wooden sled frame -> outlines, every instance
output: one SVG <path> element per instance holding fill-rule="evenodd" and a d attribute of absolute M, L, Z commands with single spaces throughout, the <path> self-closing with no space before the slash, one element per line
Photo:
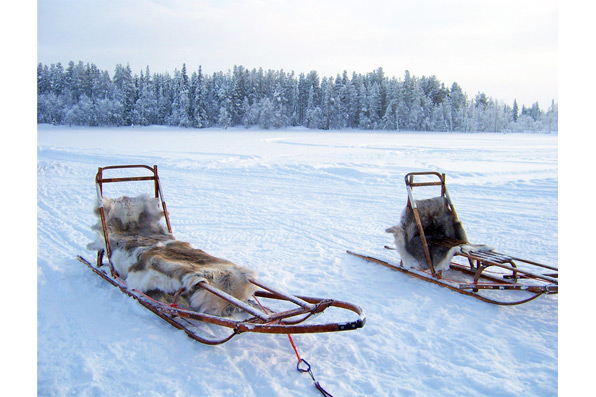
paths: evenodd
<path fill-rule="evenodd" d="M 96 266 L 79 255 L 77 258 L 97 274 L 173 326 L 186 332 L 189 337 L 202 343 L 213 345 L 224 343 L 236 335 L 248 332 L 279 334 L 295 334 L 333 332 L 357 329 L 363 327 L 366 321 L 364 310 L 353 304 L 341 301 L 292 295 L 281 292 L 251 278 L 251 283 L 259 288 L 254 294 L 254 298 L 258 297 L 275 301 L 283 301 L 297 307 L 292 309 L 276 312 L 264 306 L 257 299 L 257 304 L 248 304 L 202 281 L 199 285 L 206 290 L 231 304 L 250 317 L 239 320 L 202 313 L 178 307 L 176 299 L 181 290 L 175 294 L 170 303 L 160 302 L 141 292 L 127 287 L 126 282 L 120 278 L 111 260 L 112 253 L 103 205 L 103 185 L 107 183 L 142 181 L 153 181 L 155 197 L 160 201 L 168 231 L 172 233 L 169 215 L 159 180 L 157 166 L 137 165 L 116 165 L 99 168 L 95 178 L 99 211 L 106 250 L 98 250 Z M 358 316 L 357 320 L 341 323 L 301 324 L 313 315 L 321 313 L 331 307 L 351 311 Z M 223 338 L 212 339 L 201 336 L 191 328 L 191 321 L 204 322 L 231 329 L 231 333 Z M 115 169 L 138 169 L 150 171 L 151 175 L 147 176 L 112 178 L 104 178 L 104 171 Z M 107 253 L 109 273 L 105 270 L 104 257 Z"/>
<path fill-rule="evenodd" d="M 402 272 L 448 288 L 462 294 L 469 295 L 486 302 L 502 305 L 514 305 L 528 302 L 546 294 L 558 294 L 558 268 L 542 264 L 536 262 L 491 251 L 482 251 L 458 252 L 454 255 L 467 258 L 468 266 L 452 260 L 450 268 L 473 276 L 473 281 L 468 283 L 458 283 L 443 279 L 441 272 L 437 272 L 431 259 L 429 245 L 433 244 L 451 248 L 467 242 L 453 239 L 430 240 L 426 238 L 413 192 L 414 188 L 436 186 L 440 187 L 441 196 L 445 198 L 456 222 L 458 218 L 446 186 L 446 175 L 436 172 L 411 172 L 404 177 L 408 196 L 406 211 L 412 211 L 423 246 L 425 258 L 429 268 L 430 274 L 418 269 L 407 269 L 401 264 L 397 266 L 376 258 L 347 251 L 348 253 Z M 501 301 L 478 294 L 480 290 L 528 291 L 531 295 L 523 299 L 512 301 Z M 501 269 L 498 276 L 484 271 L 492 266 Z M 430 177 L 431 181 L 417 182 L 416 177 Z M 545 270 L 548 274 L 541 274 Z"/>

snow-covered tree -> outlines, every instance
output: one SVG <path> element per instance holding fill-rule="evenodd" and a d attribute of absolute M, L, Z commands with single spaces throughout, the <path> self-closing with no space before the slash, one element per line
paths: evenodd
<path fill-rule="evenodd" d="M 136 92 L 131 69 L 129 65 L 125 67 L 119 64 L 117 64 L 115 69 L 113 81 L 114 83 L 114 91 L 113 98 L 121 105 L 120 125 L 129 125 L 133 124 L 134 118 L 133 112 L 134 104 L 136 101 Z"/>
<path fill-rule="evenodd" d="M 158 115 L 158 103 L 154 87 L 150 75 L 149 67 L 147 67 L 145 75 L 141 72 L 141 75 L 139 79 L 139 88 L 138 86 L 139 96 L 133 107 L 134 119 L 134 124 L 145 125 L 157 124 Z"/>
<path fill-rule="evenodd" d="M 519 117 L 519 108 L 517 102 L 517 101 L 515 98 L 513 105 L 512 112 L 512 116 L 513 122 L 517 122 L 517 121 Z"/>
<path fill-rule="evenodd" d="M 192 117 L 190 95 L 189 80 L 184 67 L 181 72 L 175 71 L 172 110 L 169 120 L 169 125 L 181 127 L 188 127 L 192 126 Z"/>
<path fill-rule="evenodd" d="M 209 125 L 206 102 L 207 89 L 205 83 L 205 79 L 200 66 L 198 71 L 193 74 L 191 80 L 191 89 L 189 94 L 192 98 L 192 112 L 193 126 L 198 128 L 205 127 Z"/>

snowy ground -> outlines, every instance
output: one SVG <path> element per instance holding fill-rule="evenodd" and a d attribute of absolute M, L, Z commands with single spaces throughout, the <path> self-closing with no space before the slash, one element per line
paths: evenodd
<path fill-rule="evenodd" d="M 389 255 L 382 247 L 393 242 L 383 229 L 396 223 L 407 200 L 403 177 L 408 171 L 445 171 L 453 201 L 472 241 L 496 246 L 500 251 L 555 265 L 558 261 L 558 136 L 533 134 L 451 134 L 346 132 L 229 130 L 196 130 L 155 127 L 102 129 L 39 126 L 37 161 L 37 390 L 42 396 L 84 396 L 117 395 L 318 396 L 309 375 L 296 372 L 296 357 L 286 336 L 247 334 L 215 348 L 196 343 L 99 278 L 74 258 L 78 253 L 90 259 L 95 255 L 84 248 L 93 237 L 90 227 L 95 221 L 91 211 L 95 195 L 93 180 L 97 167 L 118 164 L 157 164 L 176 237 L 212 254 L 255 269 L 260 279 L 291 293 L 340 299 L 358 304 L 367 311 L 366 327 L 351 332 L 293 336 L 301 356 L 311 363 L 315 377 L 333 396 L 478 396 L 555 396 L 558 390 L 558 296 L 548 296 L 517 307 L 496 307 L 345 254 L 346 249 L 377 255 Z"/>

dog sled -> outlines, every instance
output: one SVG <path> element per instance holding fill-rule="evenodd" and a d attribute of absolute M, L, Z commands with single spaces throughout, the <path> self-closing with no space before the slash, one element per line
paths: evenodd
<path fill-rule="evenodd" d="M 347 250 L 347 253 L 409 275 L 447 288 L 462 294 L 471 296 L 485 302 L 500 305 L 515 305 L 525 303 L 544 295 L 558 294 L 558 268 L 551 266 L 497 252 L 491 247 L 470 243 L 447 190 L 445 174 L 434 172 L 415 172 L 406 174 L 405 181 L 408 197 L 406 206 L 399 224 L 385 231 L 394 235 L 396 247 L 384 246 L 385 249 L 397 251 L 402 259 L 398 265 L 387 260 Z M 421 187 L 440 188 L 440 195 L 429 199 L 419 200 L 414 199 L 414 188 Z"/>
<path fill-rule="evenodd" d="M 288 294 L 258 281 L 251 270 L 212 256 L 174 238 L 167 208 L 161 188 L 157 166 L 137 165 L 117 165 L 99 168 L 95 178 L 98 202 L 96 210 L 99 220 L 94 227 L 98 233 L 96 241 L 88 245 L 88 249 L 98 251 L 95 265 L 80 255 L 77 259 L 106 281 L 176 328 L 183 331 L 194 340 L 209 345 L 221 344 L 242 333 L 293 334 L 318 333 L 353 330 L 365 326 L 365 313 L 361 308 L 348 302 Z M 113 200 L 103 195 L 105 184 L 139 181 L 151 185 L 152 193 L 134 197 L 123 196 Z M 324 313 L 335 321 L 313 323 L 312 316 Z M 117 173 L 134 176 L 106 177 L 106 173 Z M 160 219 L 165 218 L 165 227 Z"/>

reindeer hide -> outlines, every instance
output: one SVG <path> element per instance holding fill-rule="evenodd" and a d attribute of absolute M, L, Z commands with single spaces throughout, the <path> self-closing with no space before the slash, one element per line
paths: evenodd
<path fill-rule="evenodd" d="M 415 200 L 418 210 L 425 237 L 428 241 L 446 239 L 453 239 L 468 243 L 468 238 L 460 221 L 456 221 L 445 197 L 436 197 L 431 199 L 421 200 Z M 406 207 L 402 214 L 400 223 L 385 231 L 394 235 L 396 247 L 401 257 L 404 266 L 410 268 L 415 267 L 428 268 L 422 240 L 411 208 Z M 453 256 L 467 244 L 450 247 L 445 247 L 428 244 L 432 263 L 436 271 L 448 269 Z"/>
<path fill-rule="evenodd" d="M 111 260 L 116 270 L 126 281 L 129 288 L 156 295 L 172 294 L 184 287 L 184 298 L 194 310 L 217 315 L 230 315 L 235 308 L 227 302 L 200 287 L 200 283 L 205 282 L 243 301 L 247 301 L 257 288 L 248 279 L 255 277 L 255 273 L 251 270 L 228 261 L 214 257 L 199 249 L 192 248 L 190 244 L 175 239 L 160 221 L 163 216 L 158 199 L 145 195 L 135 197 L 103 198 L 103 205 L 112 253 Z M 98 234 L 97 239 L 88 245 L 88 249 L 94 250 L 105 249 L 101 220 L 93 228 Z M 99 208 L 95 212 L 99 217 Z"/>

